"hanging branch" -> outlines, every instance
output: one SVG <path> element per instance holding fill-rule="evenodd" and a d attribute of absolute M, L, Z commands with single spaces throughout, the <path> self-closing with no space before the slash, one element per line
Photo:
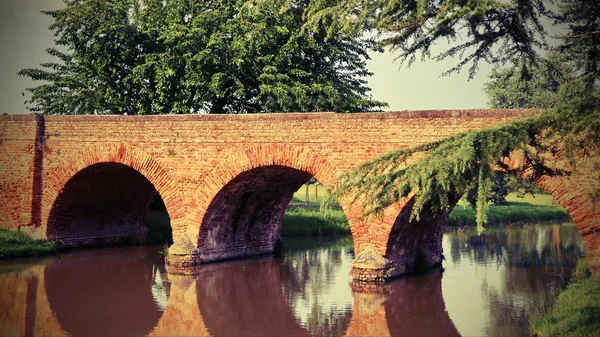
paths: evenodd
<path fill-rule="evenodd" d="M 567 173 L 546 166 L 542 155 L 552 154 L 539 142 L 543 132 L 554 120 L 554 115 L 549 111 L 535 117 L 519 121 L 500 127 L 463 133 L 446 139 L 391 153 L 363 165 L 352 172 L 341 176 L 333 189 L 333 195 L 338 198 L 345 194 L 351 194 L 350 203 L 360 202 L 364 207 L 364 216 L 379 213 L 388 207 L 415 192 L 410 220 L 418 220 L 425 209 L 436 211 L 451 211 L 450 195 L 464 195 L 472 186 L 477 186 L 478 196 L 476 206 L 478 231 L 481 232 L 486 221 L 487 197 L 497 170 L 503 170 L 510 174 L 522 175 L 526 172 L 530 172 L 527 179 L 534 181 L 544 175 L 558 175 Z M 515 150 L 522 150 L 524 159 L 520 167 L 510 168 L 503 162 Z M 423 159 L 407 166 L 407 160 L 416 153 L 427 153 Z"/>

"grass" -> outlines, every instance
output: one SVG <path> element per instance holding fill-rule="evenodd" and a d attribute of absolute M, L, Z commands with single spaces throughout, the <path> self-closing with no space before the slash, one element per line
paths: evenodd
<path fill-rule="evenodd" d="M 488 209 L 488 222 L 487 226 L 492 227 L 498 226 L 513 225 L 533 224 L 549 222 L 566 222 L 571 220 L 571 218 L 566 210 L 560 204 L 553 204 L 551 195 L 545 194 L 527 195 L 523 198 L 517 197 L 516 193 L 510 193 L 506 199 L 508 204 L 502 205 L 490 205 Z M 448 222 L 450 226 L 471 226 L 475 225 L 475 211 L 462 199 L 450 214 Z"/>
<path fill-rule="evenodd" d="M 523 198 L 518 197 L 516 193 L 509 193 L 506 198 L 506 201 L 510 203 L 518 202 L 519 203 L 525 203 L 533 205 L 544 206 L 553 206 L 559 208 L 563 207 L 558 204 L 553 204 L 553 197 L 549 194 L 536 194 L 532 195 L 527 193 Z"/>
<path fill-rule="evenodd" d="M 34 240 L 25 233 L 4 229 L 0 229 L 0 258 L 17 257 L 37 256 L 50 254 L 56 252 L 57 246 L 55 242 L 43 240 Z"/>
<path fill-rule="evenodd" d="M 533 205 L 521 202 L 510 202 L 505 205 L 490 205 L 487 212 L 488 220 L 488 226 L 518 225 L 551 222 L 566 222 L 571 220 L 570 216 L 562 207 L 550 206 Z M 450 226 L 471 226 L 476 224 L 475 210 L 468 206 L 459 205 L 450 213 L 448 221 Z"/>
<path fill-rule="evenodd" d="M 539 314 L 532 316 L 530 320 L 530 335 L 539 337 L 570 336 L 582 337 L 587 336 L 600 336 L 600 294 L 600 280 L 590 278 L 587 269 L 586 259 L 584 258 L 579 262 L 570 285 L 556 297 L 554 303 Z"/>
<path fill-rule="evenodd" d="M 282 229 L 282 236 L 304 236 L 327 235 L 338 235 L 350 233 L 348 222 L 343 211 L 338 209 L 325 210 L 321 211 L 319 206 L 314 205 L 310 207 L 299 207 L 289 208 L 284 215 Z"/>
<path fill-rule="evenodd" d="M 519 198 L 516 193 L 511 193 L 506 197 L 507 205 L 490 205 L 488 209 L 488 222 L 486 226 L 490 228 L 511 225 L 535 224 L 549 222 L 566 222 L 571 221 L 569 214 L 558 204 L 553 204 L 552 196 L 548 194 L 525 195 L 524 198 Z M 350 232 L 343 210 L 337 209 L 329 210 L 322 214 L 319 211 L 319 203 L 327 197 L 327 189 L 321 185 L 315 186 L 318 190 L 318 201 L 314 196 L 315 185 L 309 185 L 309 207 L 295 207 L 288 209 L 284 217 L 283 228 L 283 236 L 297 236 L 343 234 L 349 234 Z M 449 215 L 449 225 L 459 227 L 476 225 L 475 211 L 462 199 Z M 304 204 L 306 192 L 304 185 L 294 195 L 292 205 Z"/>

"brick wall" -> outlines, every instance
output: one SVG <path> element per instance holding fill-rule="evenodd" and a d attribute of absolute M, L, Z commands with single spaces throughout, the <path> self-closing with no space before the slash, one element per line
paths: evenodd
<path fill-rule="evenodd" d="M 34 213 L 39 214 L 39 203 L 34 205 L 34 170 L 36 166 L 36 150 L 40 145 L 36 140 L 38 125 L 35 115 L 19 115 L 17 116 L 1 116 L 0 121 L 0 215 L 0 227 L 17 230 L 20 226 L 34 224 Z"/>

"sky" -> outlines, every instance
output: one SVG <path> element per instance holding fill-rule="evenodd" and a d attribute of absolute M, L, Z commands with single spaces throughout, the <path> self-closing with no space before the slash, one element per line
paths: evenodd
<path fill-rule="evenodd" d="M 387 53 L 372 53 L 367 68 L 375 74 L 368 79 L 372 95 L 375 99 L 387 102 L 389 106 L 387 111 L 442 109 L 464 109 L 487 108 L 487 99 L 482 89 L 491 70 L 489 64 L 482 64 L 475 78 L 469 81 L 466 67 L 460 74 L 442 78 L 441 73 L 455 65 L 457 60 L 416 62 L 409 68 L 399 69 L 399 63 L 394 62 L 394 55 Z M 45 52 L 46 48 L 53 46 L 53 34 L 47 27 L 53 22 L 49 17 L 39 12 L 43 10 L 50 10 L 64 7 L 63 0 L 0 0 L 0 85 L 0 114 L 28 113 L 24 101 L 31 96 L 24 90 L 37 84 L 28 78 L 16 75 L 18 71 L 24 68 L 38 68 L 40 63 L 53 60 Z"/>

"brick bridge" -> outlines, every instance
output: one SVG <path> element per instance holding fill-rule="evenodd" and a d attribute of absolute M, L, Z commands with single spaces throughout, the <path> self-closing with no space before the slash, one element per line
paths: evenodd
<path fill-rule="evenodd" d="M 36 238 L 59 239 L 66 245 L 77 246 L 127 240 L 140 241 L 145 235 L 144 221 L 148 213 L 148 205 L 158 192 L 164 201 L 171 221 L 174 243 L 169 250 L 169 263 L 175 269 L 206 262 L 272 252 L 279 237 L 283 214 L 295 191 L 313 175 L 329 189 L 338 176 L 386 153 L 443 138 L 465 131 L 502 124 L 535 115 L 535 110 L 461 110 L 347 114 L 323 113 L 301 114 L 126 116 L 60 116 L 12 115 L 0 117 L 0 227 L 24 231 Z M 417 261 L 436 266 L 441 262 L 441 236 L 448 213 L 431 213 L 421 217 L 421 223 L 407 222 L 412 200 L 392 205 L 379 216 L 364 217 L 361 206 L 342 196 L 340 203 L 348 219 L 357 255 L 369 252 L 386 265 L 355 264 L 354 277 L 374 277 L 391 269 L 394 276 L 415 270 Z M 591 193 L 600 183 L 593 165 L 600 165 L 597 156 L 579 159 L 576 173 L 567 177 L 543 177 L 537 182 L 568 210 L 584 240 L 591 269 L 595 272 L 600 270 L 600 207 L 594 207 Z M 566 162 L 556 159 L 554 165 L 564 167 Z M 408 162 L 418 160 L 423 154 L 416 154 Z"/>

